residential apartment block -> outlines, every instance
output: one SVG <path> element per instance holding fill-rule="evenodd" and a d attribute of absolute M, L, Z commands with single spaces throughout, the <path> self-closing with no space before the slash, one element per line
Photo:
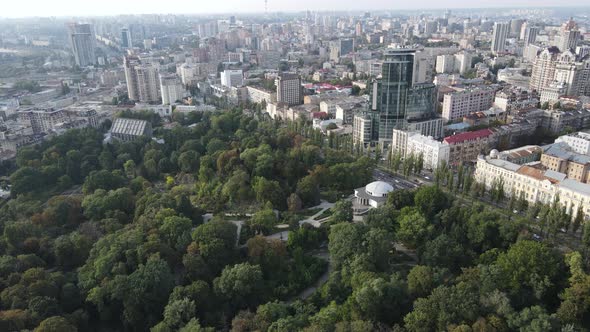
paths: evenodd
<path fill-rule="evenodd" d="M 493 104 L 496 92 L 495 89 L 486 87 L 470 88 L 451 93 L 444 96 L 442 117 L 446 121 L 453 121 L 462 118 L 470 113 L 482 111 L 489 109 Z"/>

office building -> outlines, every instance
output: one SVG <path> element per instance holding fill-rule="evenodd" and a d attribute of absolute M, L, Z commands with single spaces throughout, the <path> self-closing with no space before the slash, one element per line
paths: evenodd
<path fill-rule="evenodd" d="M 121 31 L 121 47 L 124 48 L 129 48 L 133 47 L 132 38 L 131 32 L 129 28 L 122 28 Z"/>
<path fill-rule="evenodd" d="M 369 111 L 373 113 L 374 124 L 373 129 L 373 140 L 378 141 L 383 148 L 387 148 L 392 139 L 391 135 L 394 129 L 407 130 L 409 123 L 426 121 L 436 118 L 436 87 L 431 83 L 414 84 L 414 64 L 415 50 L 406 48 L 390 48 L 385 52 L 381 75 L 371 80 L 369 86 Z"/>
<path fill-rule="evenodd" d="M 343 38 L 339 40 L 339 56 L 345 56 L 350 54 L 354 52 L 354 39 L 352 38 Z"/>
<path fill-rule="evenodd" d="M 295 73 L 283 73 L 285 72 L 279 74 L 277 79 L 275 83 L 277 88 L 277 103 L 284 103 L 290 106 L 300 105 L 303 104 L 303 88 L 301 83 L 301 79 L 299 75 Z"/>
<path fill-rule="evenodd" d="M 95 37 L 92 25 L 83 23 L 73 23 L 69 25 L 69 41 L 74 55 L 75 61 L 77 66 L 82 67 L 92 66 L 96 63 L 95 46 Z"/>
<path fill-rule="evenodd" d="M 444 95 L 442 116 L 445 121 L 453 121 L 464 117 L 472 113 L 484 111 L 490 108 L 493 104 L 496 91 L 494 88 L 486 87 L 476 87 L 456 91 L 448 94 Z"/>
<path fill-rule="evenodd" d="M 523 38 L 525 46 L 529 45 L 530 44 L 534 44 L 536 41 L 537 36 L 539 32 L 539 28 L 535 26 L 530 26 L 525 29 L 524 40 Z"/>
<path fill-rule="evenodd" d="M 162 98 L 162 105 L 168 105 L 173 104 L 183 99 L 186 95 L 186 91 L 181 81 L 177 76 L 173 74 L 167 75 L 160 74 L 160 87 Z"/>
<path fill-rule="evenodd" d="M 124 59 L 124 66 L 128 92 L 128 96 L 130 100 L 138 101 L 148 103 L 160 101 L 160 88 L 158 70 L 157 68 L 150 64 L 143 64 L 139 58 L 134 56 L 126 56 Z"/>
<path fill-rule="evenodd" d="M 512 19 L 510 22 L 510 35 L 516 37 L 520 35 L 520 32 L 524 24 L 524 20 L 522 19 Z"/>
<path fill-rule="evenodd" d="M 224 70 L 221 74 L 221 83 L 222 85 L 230 88 L 235 87 L 240 87 L 244 84 L 243 71 L 241 70 Z"/>
<path fill-rule="evenodd" d="M 510 27 L 509 23 L 497 22 L 494 25 L 491 49 L 494 54 L 503 53 L 506 49 L 506 42 L 509 33 Z"/>
<path fill-rule="evenodd" d="M 575 21 L 574 22 L 572 18 L 563 24 L 560 31 L 559 40 L 559 44 L 557 45 L 561 52 L 564 52 L 568 50 L 575 50 L 579 41 L 581 34 Z"/>

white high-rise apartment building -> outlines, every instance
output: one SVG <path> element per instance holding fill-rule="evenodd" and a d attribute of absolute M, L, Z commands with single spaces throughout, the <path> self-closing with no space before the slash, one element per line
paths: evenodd
<path fill-rule="evenodd" d="M 96 63 L 95 46 L 95 37 L 92 25 L 89 24 L 73 23 L 69 25 L 69 40 L 74 56 L 76 64 L 80 67 L 85 67 L 93 65 Z"/>
<path fill-rule="evenodd" d="M 181 100 L 185 97 L 186 91 L 180 79 L 174 74 L 170 75 L 164 75 L 160 74 L 160 87 L 162 98 L 162 104 L 167 105 L 174 104 L 176 101 Z"/>
<path fill-rule="evenodd" d="M 441 55 L 437 56 L 436 61 L 436 69 L 437 73 L 458 73 L 463 74 L 471 68 L 472 56 L 469 52 L 464 51 L 454 54 L 449 54 Z"/>
<path fill-rule="evenodd" d="M 581 61 L 576 61 L 576 55 L 569 50 L 562 53 L 555 47 L 550 47 L 542 52 L 537 58 L 534 63 L 530 83 L 530 88 L 541 92 L 553 86 L 560 85 L 564 86 L 565 90 L 560 94 L 565 95 L 579 96 L 590 95 L 590 59 L 584 59 Z"/>
<path fill-rule="evenodd" d="M 241 70 L 224 70 L 221 74 L 221 83 L 222 85 L 230 88 L 233 87 L 239 87 L 243 85 L 244 81 L 243 75 L 243 71 Z"/>
<path fill-rule="evenodd" d="M 544 88 L 549 86 L 554 80 L 555 76 L 555 72 L 557 61 L 559 54 L 559 49 L 555 47 L 549 47 L 542 51 L 537 57 L 534 63 L 530 83 L 530 88 L 535 90 L 539 92 Z"/>
<path fill-rule="evenodd" d="M 358 114 L 354 115 L 353 122 L 353 144 L 356 146 L 365 146 L 369 144 L 372 140 L 372 127 L 373 121 L 368 115 L 364 114 Z"/>
<path fill-rule="evenodd" d="M 125 73 L 128 91 L 128 96 L 130 100 L 138 101 L 147 103 L 160 101 L 160 88 L 158 70 L 155 66 L 148 64 L 142 64 L 138 57 L 132 56 L 126 56 L 124 60 Z"/>
<path fill-rule="evenodd" d="M 506 47 L 506 42 L 510 29 L 510 24 L 502 22 L 495 22 L 493 30 L 493 35 L 491 49 L 493 53 L 500 53 L 505 51 Z"/>

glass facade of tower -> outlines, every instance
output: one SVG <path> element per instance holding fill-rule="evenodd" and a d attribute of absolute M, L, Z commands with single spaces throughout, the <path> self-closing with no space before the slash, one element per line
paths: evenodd
<path fill-rule="evenodd" d="M 434 84 L 419 84 L 413 85 L 413 73 L 415 49 L 388 49 L 385 54 L 381 77 L 374 80 L 370 92 L 371 110 L 378 125 L 374 126 L 375 131 L 373 135 L 374 139 L 380 141 L 391 141 L 394 129 L 406 129 L 408 121 L 421 120 L 435 117 L 435 104 L 436 92 Z"/>
<path fill-rule="evenodd" d="M 377 86 L 372 92 L 378 94 L 371 99 L 374 101 L 373 110 L 377 111 L 379 120 L 378 135 L 378 140 L 390 140 L 394 129 L 401 127 L 406 116 L 406 103 L 408 92 L 412 85 L 414 58 L 415 51 L 410 49 L 396 49 L 394 50 L 388 50 L 384 55 L 384 61 L 382 69 L 382 77 L 376 82 Z"/>
<path fill-rule="evenodd" d="M 436 85 L 428 83 L 426 84 L 415 84 L 413 88 L 409 90 L 406 108 L 406 121 L 413 121 L 429 119 L 435 117 L 434 110 L 436 110 Z"/>

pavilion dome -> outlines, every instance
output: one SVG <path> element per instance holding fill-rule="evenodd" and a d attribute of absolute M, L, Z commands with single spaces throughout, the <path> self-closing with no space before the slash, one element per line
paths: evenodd
<path fill-rule="evenodd" d="M 385 182 L 381 181 L 376 181 L 366 186 L 365 191 L 370 195 L 374 197 L 384 197 L 394 190 L 393 186 Z"/>

